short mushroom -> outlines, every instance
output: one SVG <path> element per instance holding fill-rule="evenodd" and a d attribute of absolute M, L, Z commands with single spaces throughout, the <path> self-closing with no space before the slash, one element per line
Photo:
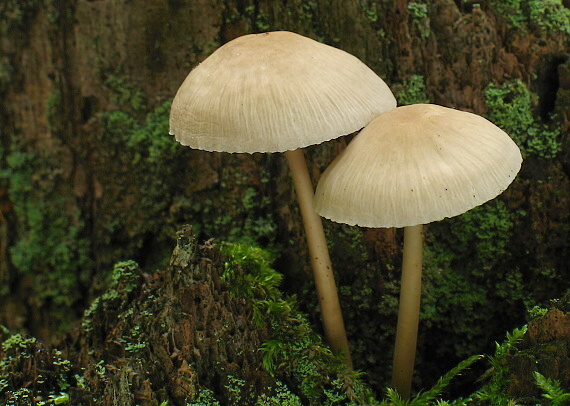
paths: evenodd
<path fill-rule="evenodd" d="M 409 398 L 415 356 L 420 307 L 423 239 L 421 225 L 461 214 L 496 197 L 508 187 L 520 169 L 522 161 L 520 150 L 507 134 L 486 119 L 474 114 L 430 104 L 419 104 L 399 107 L 378 117 L 366 126 L 324 172 L 318 183 L 315 195 L 315 210 L 322 216 L 337 222 L 366 227 L 404 227 L 404 243 L 400 300 L 393 367 L 392 384 L 402 397 Z"/>
<path fill-rule="evenodd" d="M 203 150 L 235 153 L 284 152 L 291 171 L 303 219 L 321 311 L 325 335 L 334 352 L 343 353 L 350 365 L 348 345 L 328 251 L 320 218 L 313 210 L 313 188 L 301 148 L 333 139 L 360 129 L 380 114 L 396 107 L 395 98 L 383 80 L 357 58 L 343 51 L 291 32 L 281 31 L 247 35 L 235 39 L 222 46 L 189 73 L 173 100 L 170 118 L 170 131 L 181 144 Z"/>

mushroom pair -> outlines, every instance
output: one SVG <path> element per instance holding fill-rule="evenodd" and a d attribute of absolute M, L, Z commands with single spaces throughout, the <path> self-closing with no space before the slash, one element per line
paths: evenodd
<path fill-rule="evenodd" d="M 285 152 L 292 176 L 304 224 L 319 301 L 325 337 L 335 353 L 343 353 L 348 364 L 350 360 L 346 335 L 335 283 L 321 219 L 313 210 L 313 188 L 301 148 L 333 139 L 359 130 L 379 115 L 396 107 L 396 100 L 387 85 L 376 74 L 357 58 L 343 51 L 290 32 L 270 32 L 243 36 L 226 43 L 190 72 L 176 94 L 171 107 L 170 131 L 181 144 L 206 151 L 233 152 Z"/>
<path fill-rule="evenodd" d="M 419 104 L 396 108 L 380 116 L 367 125 L 331 164 L 320 178 L 315 195 L 315 209 L 322 216 L 337 222 L 368 227 L 404 227 L 404 243 L 401 286 L 392 377 L 392 385 L 404 399 L 409 397 L 415 357 L 420 308 L 423 240 L 422 225 L 461 214 L 496 197 L 506 189 L 520 170 L 522 159 L 519 149 L 507 134 L 486 119 L 474 114 L 430 104 Z"/>

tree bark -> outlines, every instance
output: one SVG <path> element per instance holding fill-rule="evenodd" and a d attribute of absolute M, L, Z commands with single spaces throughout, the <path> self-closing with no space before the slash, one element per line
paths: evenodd
<path fill-rule="evenodd" d="M 313 302 L 308 253 L 285 163 L 277 156 L 215 154 L 183 148 L 168 137 L 168 104 L 189 71 L 225 42 L 243 34 L 273 30 L 291 30 L 350 52 L 367 64 L 389 84 L 401 103 L 426 101 L 487 115 L 493 113 L 486 96 L 490 83 L 502 88 L 519 83 L 525 93 L 507 92 L 506 101 L 516 98 L 527 103 L 506 115 L 527 129 L 525 144 L 531 148 L 518 179 L 501 197 L 512 225 L 506 250 L 492 256 L 496 262 L 458 273 L 460 267 L 477 262 L 481 255 L 469 249 L 431 253 L 450 266 L 427 266 L 426 277 L 437 314 L 427 327 L 420 325 L 420 340 L 428 351 L 418 350 L 419 381 L 429 383 L 468 351 L 484 352 L 487 343 L 501 339 L 505 328 L 524 323 L 523 298 L 543 303 L 567 291 L 568 242 L 570 82 L 569 78 L 567 9 L 549 3 L 546 10 L 535 7 L 545 2 L 525 2 L 518 10 L 499 0 L 470 1 L 212 0 L 139 0 L 5 0 L 0 8 L 0 323 L 13 331 L 25 331 L 47 341 L 69 328 L 107 287 L 109 270 L 116 261 L 133 258 L 145 269 L 163 269 L 168 262 L 171 237 L 182 224 L 193 224 L 201 239 L 244 240 L 277 252 L 276 266 L 285 274 L 284 289 L 297 294 L 315 320 L 319 320 Z M 401 233 L 390 230 L 359 230 L 325 222 L 324 228 L 330 238 L 331 256 L 355 367 L 365 370 L 379 389 L 387 382 L 396 315 L 396 282 L 400 279 Z M 307 149 L 310 175 L 315 181 L 351 136 Z M 457 305 L 466 307 L 486 306 L 463 332 L 450 310 Z M 468 233 L 474 239 L 502 238 L 499 219 L 490 218 L 491 228 Z M 549 130 L 560 150 L 553 156 L 542 156 L 535 145 L 544 146 Z M 437 232 L 456 242 L 444 223 L 426 229 L 426 245 Z M 474 287 L 461 297 L 448 294 L 457 290 L 456 278 Z M 440 339 L 453 340 L 453 344 L 441 349 Z M 503 287 L 500 293 L 488 285 Z"/>

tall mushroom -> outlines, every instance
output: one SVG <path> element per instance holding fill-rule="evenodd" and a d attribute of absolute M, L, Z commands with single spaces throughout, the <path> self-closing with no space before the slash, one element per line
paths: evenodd
<path fill-rule="evenodd" d="M 419 104 L 397 108 L 380 116 L 367 125 L 331 164 L 319 180 L 315 196 L 315 210 L 322 216 L 337 222 L 368 227 L 404 227 L 404 246 L 397 331 L 393 367 L 392 384 L 402 397 L 409 398 L 415 357 L 420 305 L 422 264 L 422 225 L 461 214 L 494 198 L 505 190 L 514 179 L 521 166 L 522 158 L 518 148 L 508 135 L 486 119 L 474 114 L 430 104 Z"/>
<path fill-rule="evenodd" d="M 225 152 L 284 152 L 292 174 L 304 224 L 321 311 L 325 335 L 334 352 L 343 352 L 350 365 L 348 344 L 321 220 L 312 207 L 314 194 L 303 153 L 300 148 L 320 143 L 359 130 L 380 114 L 396 107 L 396 101 L 388 87 L 376 74 L 357 58 L 343 51 L 291 32 L 280 31 L 243 36 L 226 43 L 190 72 L 176 94 L 171 107 L 170 131 L 181 144 L 202 150 Z"/>

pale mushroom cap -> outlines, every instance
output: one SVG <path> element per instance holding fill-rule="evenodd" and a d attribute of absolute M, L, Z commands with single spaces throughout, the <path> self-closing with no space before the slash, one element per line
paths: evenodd
<path fill-rule="evenodd" d="M 337 222 L 368 227 L 403 227 L 427 223 L 458 215 L 495 197 L 504 191 L 513 180 L 520 169 L 522 161 L 520 150 L 507 134 L 489 121 L 478 115 L 429 104 L 399 107 L 375 119 L 362 130 L 324 172 L 318 183 L 315 198 L 315 210 L 322 216 Z"/>
<path fill-rule="evenodd" d="M 237 152 L 282 152 L 320 143 L 359 130 L 380 114 L 396 107 L 395 98 L 383 80 L 357 58 L 343 51 L 291 32 L 270 32 L 243 36 L 226 43 L 190 72 L 176 94 L 171 107 L 170 131 L 182 145 L 210 151 Z"/>

